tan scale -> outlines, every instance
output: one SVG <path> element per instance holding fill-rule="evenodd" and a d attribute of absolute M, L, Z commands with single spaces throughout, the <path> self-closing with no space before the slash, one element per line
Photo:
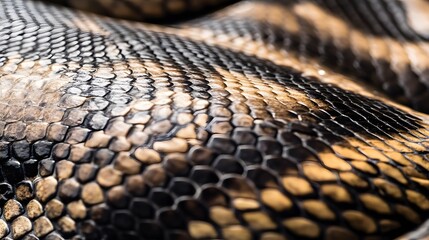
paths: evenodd
<path fill-rule="evenodd" d="M 274 232 L 265 232 L 261 235 L 260 240 L 286 240 L 288 239 L 284 236 L 278 233 Z"/>
<path fill-rule="evenodd" d="M 35 191 L 37 199 L 43 202 L 45 202 L 48 200 L 56 193 L 57 189 L 57 185 L 58 183 L 56 179 L 52 177 L 46 177 L 48 178 L 44 178 L 37 182 L 35 186 Z"/>
<path fill-rule="evenodd" d="M 266 189 L 261 191 L 261 199 L 264 204 L 274 210 L 280 212 L 286 211 L 291 208 L 293 204 L 290 199 L 278 190 L 274 189 Z"/>
<path fill-rule="evenodd" d="M 226 226 L 236 224 L 240 223 L 239 222 L 235 216 L 233 211 L 227 208 L 220 206 L 214 206 L 210 208 L 210 218 L 217 224 L 221 226 Z"/>
<path fill-rule="evenodd" d="M 386 219 L 384 219 L 379 222 L 381 232 L 388 232 L 394 230 L 396 230 L 401 227 L 401 224 L 395 221 L 390 220 Z"/>
<path fill-rule="evenodd" d="M 127 191 L 131 193 L 139 196 L 144 194 L 146 190 L 145 181 L 143 176 L 138 174 L 139 175 L 133 175 L 128 177 L 126 183 L 126 187 Z"/>
<path fill-rule="evenodd" d="M 308 181 L 303 178 L 301 178 L 293 176 L 282 177 L 282 183 L 284 188 L 290 193 L 297 196 L 309 195 L 309 194 L 313 193 L 313 189 Z"/>
<path fill-rule="evenodd" d="M 380 194 L 382 195 L 386 195 L 394 198 L 399 199 L 402 197 L 402 193 L 399 187 L 396 185 L 390 182 L 380 178 L 376 178 L 373 180 L 373 184 L 377 187 Z"/>
<path fill-rule="evenodd" d="M 353 210 L 347 210 L 342 213 L 343 218 L 349 223 L 353 229 L 366 233 L 373 233 L 377 230 L 377 226 L 376 224 L 372 218 L 360 212 Z"/>
<path fill-rule="evenodd" d="M 349 159 L 364 161 L 368 159 L 363 155 L 354 149 L 347 146 L 335 145 L 333 145 L 332 148 L 335 152 L 337 154 L 340 156 L 347 158 L 351 158 Z"/>
<path fill-rule="evenodd" d="M 399 182 L 406 185 L 407 181 L 402 173 L 396 168 L 395 168 L 391 165 L 384 163 L 377 163 L 377 165 L 382 173 L 383 173 Z"/>
<path fill-rule="evenodd" d="M 317 224 L 316 224 L 310 220 L 300 217 L 293 217 L 295 218 L 290 218 L 283 221 L 283 225 L 291 232 L 301 237 L 312 238 L 316 238 L 318 237 L 320 233 L 320 229 Z"/>
<path fill-rule="evenodd" d="M 325 232 L 326 239 L 330 240 L 343 239 L 356 240 L 359 238 L 354 233 L 344 228 L 335 226 L 331 226 L 326 229 L 326 234 Z"/>
<path fill-rule="evenodd" d="M 74 220 L 67 216 L 62 216 L 58 221 L 59 226 L 62 231 L 66 233 L 71 233 L 75 231 L 76 231 L 76 224 Z"/>
<path fill-rule="evenodd" d="M 419 207 L 422 210 L 428 210 L 429 208 L 429 199 L 424 195 L 420 193 L 416 192 L 412 190 L 406 190 L 406 195 L 408 200 L 412 203 Z"/>
<path fill-rule="evenodd" d="M 425 160 L 422 156 L 411 154 L 406 154 L 405 156 L 419 166 L 422 167 L 427 170 L 429 169 L 429 164 L 427 158 Z"/>
<path fill-rule="evenodd" d="M 30 220 L 27 217 L 23 216 L 19 216 L 12 222 L 11 227 L 11 231 L 13 238 L 19 239 L 19 238 L 24 236 L 26 233 L 30 232 L 32 228 L 32 224 Z"/>
<path fill-rule="evenodd" d="M 255 212 L 251 212 L 243 213 L 242 216 L 243 218 L 248 224 L 252 229 L 265 231 L 266 230 L 271 230 L 275 229 L 277 225 L 276 224 L 270 217 L 270 216 L 263 212 Z"/>
<path fill-rule="evenodd" d="M 351 170 L 351 167 L 349 163 L 348 163 L 344 160 L 336 156 L 335 154 L 331 153 L 319 153 L 318 156 L 321 160 L 324 165 L 329 168 L 332 169 L 340 171 L 346 171 Z"/>
<path fill-rule="evenodd" d="M 136 174 L 140 172 L 141 164 L 141 163 L 130 156 L 129 153 L 125 152 L 120 152 L 116 157 L 114 160 L 114 168 L 122 173 L 127 174 Z"/>
<path fill-rule="evenodd" d="M 52 199 L 45 205 L 44 210 L 46 214 L 46 216 L 50 219 L 54 219 L 59 217 L 62 216 L 65 208 L 64 203 L 56 199 Z"/>
<path fill-rule="evenodd" d="M 425 188 L 429 189 L 429 180 L 420 178 L 418 177 L 410 177 L 411 181 L 412 181 L 420 185 L 421 186 L 425 187 Z"/>
<path fill-rule="evenodd" d="M 379 197 L 375 195 L 364 193 L 366 194 L 361 194 L 359 195 L 359 199 L 363 204 L 364 206 L 372 211 L 382 214 L 390 214 L 391 212 L 389 205 Z"/>
<path fill-rule="evenodd" d="M 303 172 L 307 178 L 308 177 L 311 180 L 318 182 L 333 181 L 337 180 L 335 174 L 319 165 L 314 163 L 306 162 L 308 163 L 303 163 Z"/>
<path fill-rule="evenodd" d="M 415 223 L 421 223 L 422 220 L 421 219 L 419 215 L 415 211 L 408 207 L 403 205 L 397 204 L 396 204 L 395 208 L 396 212 L 397 212 L 404 217 L 409 220 Z"/>
<path fill-rule="evenodd" d="M 235 198 L 233 201 L 233 206 L 237 209 L 243 211 L 251 210 L 255 210 L 259 208 L 260 206 L 259 202 L 253 199 L 245 198 Z"/>
<path fill-rule="evenodd" d="M 47 218 L 42 216 L 34 221 L 33 226 L 35 234 L 38 237 L 43 237 L 45 236 L 54 230 L 54 227 L 50 220 Z"/>
<path fill-rule="evenodd" d="M 361 161 L 353 161 L 349 163 L 356 169 L 365 173 L 374 175 L 377 174 L 377 169 L 372 165 L 367 162 Z"/>
<path fill-rule="evenodd" d="M 344 172 L 339 174 L 339 178 L 345 183 L 356 188 L 360 188 L 364 189 L 368 188 L 368 183 L 363 179 L 354 173 L 350 172 Z"/>
<path fill-rule="evenodd" d="M 8 200 L 4 206 L 3 209 L 3 215 L 5 220 L 9 222 L 18 216 L 23 214 L 24 213 L 24 209 L 22 205 L 18 201 L 14 200 Z"/>
<path fill-rule="evenodd" d="M 409 160 L 404 157 L 401 153 L 392 151 L 387 151 L 389 152 L 384 152 L 384 155 L 391 159 L 396 163 L 405 166 L 411 166 L 412 164 Z"/>
<path fill-rule="evenodd" d="M 110 187 L 115 186 L 121 183 L 122 181 L 123 173 L 120 171 L 111 166 L 108 166 L 104 167 L 99 170 L 96 178 L 98 183 L 102 186 L 105 187 Z"/>
<path fill-rule="evenodd" d="M 60 181 L 66 179 L 68 179 L 73 173 L 75 164 L 69 161 L 65 160 L 60 160 L 56 165 L 56 173 L 57 177 Z"/>
<path fill-rule="evenodd" d="M 362 147 L 358 149 L 363 154 L 366 156 L 368 157 L 366 158 L 378 160 L 384 162 L 388 162 L 389 160 L 383 153 L 371 147 L 366 147 L 364 148 Z"/>
<path fill-rule="evenodd" d="M 26 208 L 26 212 L 29 218 L 32 219 L 36 218 L 43 214 L 44 210 L 43 211 L 43 207 L 37 200 L 33 199 L 27 204 Z"/>
<path fill-rule="evenodd" d="M 79 200 L 68 203 L 66 208 L 67 210 L 68 216 L 69 214 L 71 218 L 76 219 L 83 219 L 85 218 L 87 214 L 86 211 L 86 207 L 83 203 L 82 200 Z"/>
<path fill-rule="evenodd" d="M 100 187 L 97 183 L 93 182 L 90 183 L 86 184 L 85 184 L 82 189 L 81 196 L 82 200 L 87 204 L 93 205 L 104 201 L 104 198 L 103 193 Z"/>
<path fill-rule="evenodd" d="M 347 189 L 341 186 L 332 184 L 324 184 L 321 186 L 321 190 L 322 194 L 328 197 L 337 202 L 342 203 L 350 203 L 353 201 L 351 196 Z"/>
<path fill-rule="evenodd" d="M 6 236 L 9 232 L 9 228 L 7 223 L 2 219 L 0 219 L 0 237 L 2 237 L 2 238 Z"/>
<path fill-rule="evenodd" d="M 324 203 L 318 200 L 307 200 L 302 202 L 302 205 L 305 210 L 305 211 L 318 218 L 324 220 L 331 221 L 336 219 L 335 213 Z"/>
<path fill-rule="evenodd" d="M 16 187 L 16 199 L 19 201 L 24 202 L 29 200 L 33 198 L 34 194 L 33 195 L 33 190 L 31 185 L 24 185 L 24 184 Z"/>
<path fill-rule="evenodd" d="M 212 239 L 217 237 L 217 235 L 216 231 L 212 225 L 206 222 L 200 221 L 191 221 L 188 226 L 189 232 L 191 237 L 197 239 L 212 238 Z"/>
<path fill-rule="evenodd" d="M 407 166 L 405 167 L 401 167 L 401 169 L 405 175 L 412 179 L 417 179 L 422 178 L 420 179 L 425 179 L 425 176 L 413 166 Z"/>
<path fill-rule="evenodd" d="M 251 231 L 246 228 L 240 225 L 231 225 L 233 226 L 224 227 L 222 230 L 222 234 L 224 239 L 229 240 L 251 240 L 252 238 Z"/>

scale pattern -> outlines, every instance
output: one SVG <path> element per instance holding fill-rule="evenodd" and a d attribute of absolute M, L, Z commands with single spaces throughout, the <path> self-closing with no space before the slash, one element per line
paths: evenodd
<path fill-rule="evenodd" d="M 244 36 L 248 39 L 262 41 L 266 44 L 273 44 L 277 50 L 282 49 L 298 54 L 303 58 L 316 58 L 319 64 L 353 76 L 364 82 L 370 83 L 387 94 L 396 101 L 423 112 L 429 113 L 429 93 L 428 89 L 429 49 L 428 39 L 429 25 L 429 17 L 418 18 L 414 8 L 421 7 L 421 14 L 425 14 L 429 9 L 427 2 L 418 0 L 407 1 L 373 0 L 320 0 L 316 1 L 272 1 L 269 5 L 264 1 L 249 4 L 247 11 L 235 10 L 235 14 L 224 15 L 220 14 L 205 21 L 198 20 L 194 23 L 203 28 L 210 28 L 218 34 L 226 34 L 235 37 Z M 411 24 L 413 21 L 420 21 L 421 25 L 427 28 L 419 29 Z M 416 20 L 412 18 L 416 14 Z"/>
<path fill-rule="evenodd" d="M 287 239 L 391 239 L 416 228 L 429 216 L 429 164 L 428 160 L 429 134 L 428 116 L 396 104 L 365 86 L 356 84 L 353 77 L 339 70 L 329 70 L 315 55 L 291 52 L 290 37 L 274 29 L 289 12 L 274 2 L 249 1 L 237 4 L 205 18 L 171 27 L 123 21 L 93 15 L 42 2 L 19 0 L 2 0 L 0 11 L 0 202 L 1 206 L 0 237 L 18 239 Z M 278 9 L 263 21 L 254 9 L 269 10 L 270 6 Z M 238 20 L 243 16 L 253 16 L 253 21 Z"/>

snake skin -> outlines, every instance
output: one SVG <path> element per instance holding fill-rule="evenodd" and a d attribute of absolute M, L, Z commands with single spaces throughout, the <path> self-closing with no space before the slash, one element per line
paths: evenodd
<path fill-rule="evenodd" d="M 206 16 L 169 26 L 135 22 L 104 17 L 45 2 L 25 0 L 0 0 L 0 7 L 0 239 L 232 239 L 236 240 L 335 239 L 391 239 L 423 226 L 403 239 L 419 239 L 426 235 L 424 221 L 429 218 L 429 116 L 396 103 L 401 102 L 427 112 L 427 45 L 423 27 L 417 23 L 425 21 L 425 0 L 395 1 L 305 1 L 250 0 L 237 3 Z M 111 16 L 123 16 L 128 10 L 122 9 L 118 15 L 112 11 Z M 100 1 L 112 4 L 139 1 Z M 168 17 L 170 13 L 163 10 L 157 17 Z M 187 8 L 180 8 L 175 16 L 186 13 Z M 151 1 L 164 4 L 171 1 Z"/>
<path fill-rule="evenodd" d="M 78 9 L 90 11 L 97 13 L 114 17 L 142 21 L 147 21 L 166 22 L 177 21 L 180 19 L 187 19 L 213 11 L 227 5 L 239 1 L 237 0 L 166 0 L 122 0 L 118 1 L 106 0 L 87 0 L 83 1 L 79 0 L 49 0 L 52 2 L 58 3 Z"/>

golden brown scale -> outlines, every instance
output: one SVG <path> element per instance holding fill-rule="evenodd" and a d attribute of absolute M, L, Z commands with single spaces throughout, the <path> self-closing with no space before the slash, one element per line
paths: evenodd
<path fill-rule="evenodd" d="M 429 133 L 428 116 L 398 104 L 360 81 L 365 76 L 343 70 L 345 65 L 326 63 L 325 55 L 308 51 L 314 44 L 325 50 L 333 46 L 339 56 L 351 48 L 358 63 L 386 61 L 399 76 L 408 68 L 423 70 L 413 65 L 422 55 L 412 54 L 414 50 L 425 47 L 426 42 L 407 42 L 403 49 L 396 38 L 368 33 L 329 12 L 334 5 L 318 5 L 309 1 L 292 2 L 252 1 L 242 2 L 204 18 L 170 27 L 110 19 L 40 2 L 6 0 L 1 3 L 0 18 L 4 38 L 0 43 L 0 118 L 1 202 L 0 237 L 32 239 L 272 239 L 380 239 L 397 237 L 419 226 L 429 216 L 428 181 L 429 166 L 427 153 Z M 129 14 L 124 1 L 100 1 L 99 6 L 107 7 L 116 16 Z M 144 4 L 168 4 L 174 14 L 184 9 L 180 1 L 145 1 Z M 312 45 L 311 38 L 314 30 L 319 41 Z M 384 81 L 387 74 L 382 69 L 379 81 Z M 150 10 L 150 14 L 160 13 L 165 17 L 165 11 Z M 414 19 L 409 21 L 410 28 L 416 28 Z M 133 19 L 141 15 L 126 15 Z"/>

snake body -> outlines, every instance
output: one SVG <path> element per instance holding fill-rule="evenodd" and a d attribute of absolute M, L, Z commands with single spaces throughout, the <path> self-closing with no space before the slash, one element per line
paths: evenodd
<path fill-rule="evenodd" d="M 331 239 L 392 239 L 424 226 L 405 238 L 416 239 L 425 236 L 425 221 L 429 216 L 429 115 L 427 81 L 429 65 L 425 9 L 429 8 L 425 0 L 396 1 L 340 0 L 290 1 L 251 0 L 242 2 L 185 0 L 55 1 L 62 4 L 112 16 L 136 20 L 161 21 L 179 18 L 189 20 L 167 26 L 106 17 L 43 1 L 17 0 L 0 0 L 0 202 L 1 208 L 0 239 L 232 239 L 236 240 Z M 227 4 L 233 4 L 210 14 L 200 14 Z M 423 112 L 418 112 L 401 104 L 405 104 Z"/>

